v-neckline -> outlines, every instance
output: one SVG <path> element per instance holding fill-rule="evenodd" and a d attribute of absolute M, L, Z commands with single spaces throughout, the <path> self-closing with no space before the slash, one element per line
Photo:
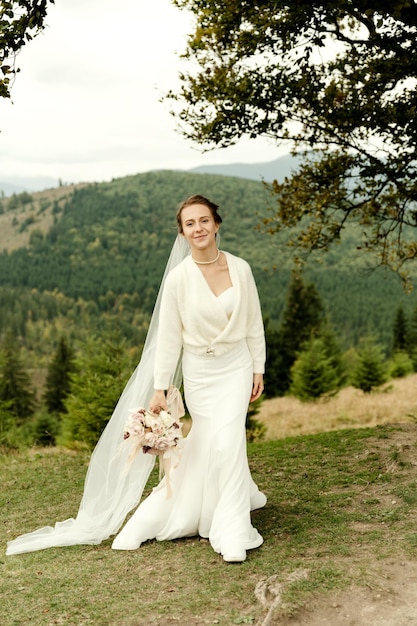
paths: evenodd
<path fill-rule="evenodd" d="M 216 298 L 216 300 L 224 293 L 231 288 L 235 286 L 234 285 L 232 278 L 229 260 L 226 252 L 222 251 L 225 255 L 229 276 L 231 283 L 230 287 L 226 288 L 224 291 L 217 295 L 214 292 L 210 286 L 204 274 L 198 266 L 198 265 L 194 263 L 191 256 L 189 257 L 196 270 L 201 276 L 208 289 L 212 295 Z"/>
<path fill-rule="evenodd" d="M 233 283 L 231 286 L 227 288 L 222 292 L 219 295 L 215 296 L 219 299 L 224 294 L 235 287 L 234 286 Z M 230 275 L 230 272 L 229 273 Z"/>

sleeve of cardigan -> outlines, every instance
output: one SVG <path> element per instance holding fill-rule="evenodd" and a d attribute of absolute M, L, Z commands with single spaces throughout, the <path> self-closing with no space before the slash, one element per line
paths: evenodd
<path fill-rule="evenodd" d="M 251 270 L 249 266 L 248 279 L 248 323 L 247 342 L 249 350 L 252 356 L 254 368 L 254 372 L 262 374 L 265 372 L 266 349 L 264 328 L 260 303 L 259 296 L 254 278 Z"/>
<path fill-rule="evenodd" d="M 171 276 L 168 276 L 165 283 L 161 301 L 154 371 L 154 389 L 168 389 L 177 366 L 181 351 L 182 345 L 182 324 L 177 296 L 176 283 Z"/>

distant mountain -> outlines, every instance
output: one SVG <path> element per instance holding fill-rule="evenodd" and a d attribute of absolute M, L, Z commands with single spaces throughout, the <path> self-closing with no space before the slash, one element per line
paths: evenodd
<path fill-rule="evenodd" d="M 29 190 L 27 188 L 23 186 L 5 182 L 4 181 L 0 181 L 0 193 L 4 196 L 8 197 L 15 193 L 16 194 Z"/>
<path fill-rule="evenodd" d="M 250 180 L 271 182 L 276 179 L 280 182 L 287 176 L 298 166 L 300 159 L 289 155 L 288 154 L 271 161 L 255 163 L 244 163 L 216 164 L 200 166 L 186 171 L 192 174 L 210 174 L 241 178 Z M 61 183 L 53 177 L 8 177 L 0 175 L 0 192 L 6 197 L 26 191 L 30 193 L 58 187 Z"/>
<path fill-rule="evenodd" d="M 10 196 L 15 193 L 16 194 L 24 192 L 29 192 L 29 193 L 57 187 L 59 183 L 57 179 L 50 177 L 5 177 L 0 177 L 0 192 L 3 192 L 4 196 Z"/>
<path fill-rule="evenodd" d="M 272 161 L 255 163 L 241 163 L 210 165 L 199 166 L 188 171 L 192 173 L 213 174 L 243 178 L 253 180 L 264 180 L 269 183 L 275 180 L 282 182 L 286 176 L 290 176 L 293 170 L 297 167 L 300 162 L 301 158 L 285 155 Z"/>

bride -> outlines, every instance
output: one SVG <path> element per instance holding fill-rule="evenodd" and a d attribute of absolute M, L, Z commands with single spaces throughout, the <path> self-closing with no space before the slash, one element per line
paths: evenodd
<path fill-rule="evenodd" d="M 93 453 L 87 475 L 83 497 L 77 517 L 22 536 L 8 543 L 7 554 L 14 554 L 56 546 L 99 542 L 118 531 L 128 512 L 139 502 L 155 458 L 140 451 L 126 473 L 126 457 L 118 453 L 126 414 L 135 404 L 147 402 L 152 413 L 173 409 L 166 391 L 183 378 L 185 399 L 192 421 L 192 428 L 185 441 L 180 461 L 169 475 L 171 496 L 167 498 L 166 477 L 142 503 L 113 541 L 112 548 L 118 550 L 134 550 L 149 539 L 165 540 L 198 535 L 209 539 L 211 546 L 227 562 L 240 562 L 246 560 L 246 551 L 260 546 L 263 539 L 251 523 L 250 511 L 265 505 L 267 497 L 259 491 L 250 474 L 246 450 L 245 421 L 249 402 L 255 401 L 262 394 L 265 357 L 265 339 L 258 294 L 250 266 L 242 259 L 217 248 L 217 235 L 222 219 L 218 212 L 218 206 L 203 196 L 195 195 L 183 202 L 177 211 L 178 235 L 163 280 L 140 363 L 123 393 L 112 417 Z"/>

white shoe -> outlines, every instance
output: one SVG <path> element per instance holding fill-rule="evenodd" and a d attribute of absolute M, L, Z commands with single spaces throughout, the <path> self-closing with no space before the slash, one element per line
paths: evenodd
<path fill-rule="evenodd" d="M 246 550 L 242 549 L 243 550 L 237 550 L 232 553 L 227 553 L 223 555 L 223 561 L 231 563 L 242 562 L 246 560 Z"/>

